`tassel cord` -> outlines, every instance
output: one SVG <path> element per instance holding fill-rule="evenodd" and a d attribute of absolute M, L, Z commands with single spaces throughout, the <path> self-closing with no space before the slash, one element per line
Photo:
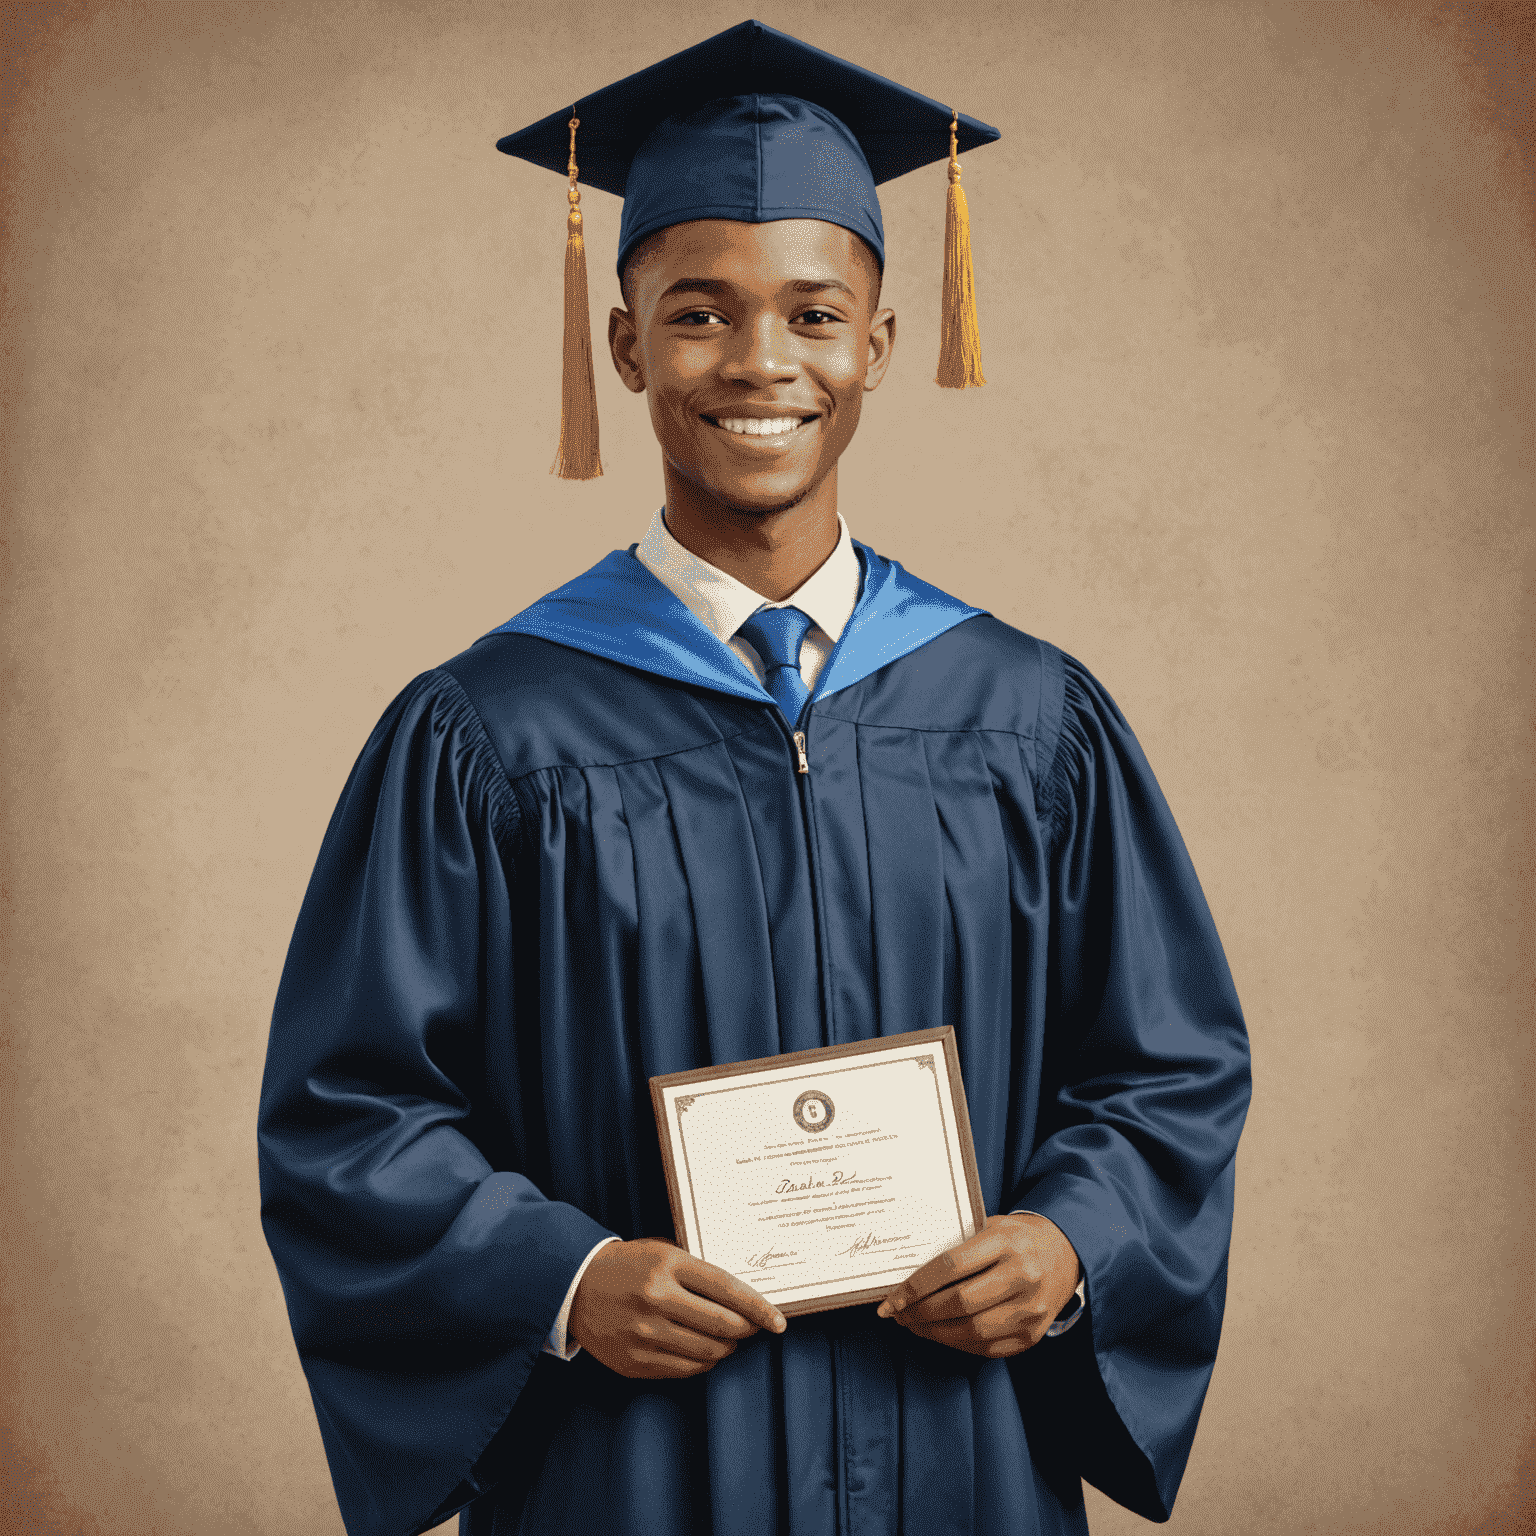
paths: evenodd
<path fill-rule="evenodd" d="M 567 237 L 564 276 L 561 423 L 556 460 L 550 471 L 563 479 L 588 480 L 601 476 L 598 426 L 589 301 L 575 141 L 579 121 L 574 113 L 569 123 L 570 142 Z"/>
<path fill-rule="evenodd" d="M 958 117 L 955 113 L 950 128 L 950 151 L 946 205 L 945 244 L 941 318 L 941 345 L 936 384 L 950 388 L 978 387 L 986 383 L 982 372 L 978 321 L 976 310 L 968 207 L 962 186 L 957 147 Z"/>

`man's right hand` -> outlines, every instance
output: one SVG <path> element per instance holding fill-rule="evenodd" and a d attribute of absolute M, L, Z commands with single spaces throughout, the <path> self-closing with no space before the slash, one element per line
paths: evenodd
<path fill-rule="evenodd" d="M 672 1243 L 654 1238 L 606 1244 L 591 1260 L 572 1301 L 567 1333 L 586 1351 L 623 1376 L 648 1379 L 686 1377 L 703 1373 L 734 1351 L 738 1342 L 763 1328 L 782 1334 L 787 1323 L 777 1309 L 750 1286 Z"/>

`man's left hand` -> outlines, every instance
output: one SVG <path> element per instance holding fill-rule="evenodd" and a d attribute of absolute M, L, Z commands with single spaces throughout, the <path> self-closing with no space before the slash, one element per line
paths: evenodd
<path fill-rule="evenodd" d="M 1082 1274 L 1077 1254 L 1062 1232 L 1046 1218 L 1024 1212 L 990 1216 L 982 1232 L 926 1262 L 886 1297 L 877 1313 L 892 1318 L 919 1336 L 988 1358 L 1002 1358 L 1023 1352 L 1037 1343 L 1074 1293 Z"/>

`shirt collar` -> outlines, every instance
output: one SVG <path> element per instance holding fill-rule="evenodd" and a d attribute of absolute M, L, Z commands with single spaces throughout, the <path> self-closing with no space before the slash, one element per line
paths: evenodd
<path fill-rule="evenodd" d="M 861 574 L 847 526 L 838 514 L 839 538 L 830 556 L 793 594 L 779 602 L 768 602 L 763 595 L 687 550 L 672 536 L 658 507 L 644 537 L 634 550 L 636 556 L 721 642 L 728 643 L 743 623 L 762 607 L 796 606 L 836 644 L 858 601 Z"/>

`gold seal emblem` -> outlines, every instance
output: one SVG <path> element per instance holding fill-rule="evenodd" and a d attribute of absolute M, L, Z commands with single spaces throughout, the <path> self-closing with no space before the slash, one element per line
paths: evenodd
<path fill-rule="evenodd" d="M 801 1093 L 794 1102 L 793 1116 L 797 1124 L 805 1131 L 814 1133 L 826 1130 L 832 1122 L 835 1114 L 835 1106 L 830 1097 L 821 1089 L 810 1089 Z"/>

